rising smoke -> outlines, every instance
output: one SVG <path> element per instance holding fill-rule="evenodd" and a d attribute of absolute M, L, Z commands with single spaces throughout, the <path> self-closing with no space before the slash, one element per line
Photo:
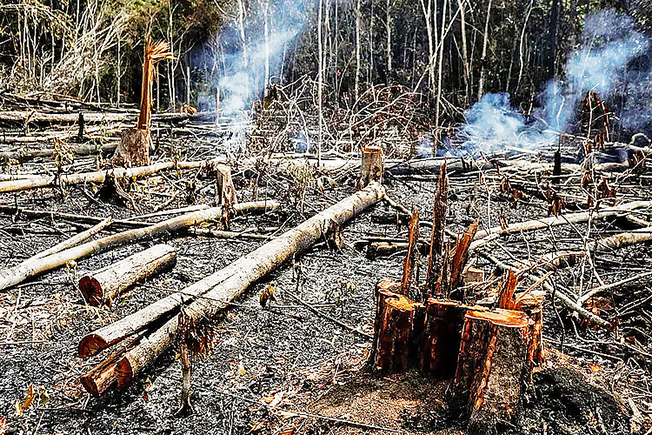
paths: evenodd
<path fill-rule="evenodd" d="M 210 44 L 219 47 L 212 60 L 217 67 L 210 79 L 215 87 L 219 87 L 221 94 L 220 113 L 226 116 L 240 115 L 248 107 L 255 98 L 260 97 L 268 83 L 264 82 L 267 68 L 269 75 L 279 77 L 281 64 L 292 40 L 299 35 L 306 23 L 307 15 L 302 2 L 298 0 L 260 0 L 251 3 L 244 20 L 246 48 L 243 46 L 239 21 L 236 17 L 222 29 L 219 35 L 214 35 Z M 205 46 L 198 51 L 204 55 L 210 50 Z M 265 32 L 265 21 L 268 25 Z"/>
<path fill-rule="evenodd" d="M 652 63 L 650 58 L 652 49 L 651 39 L 636 30 L 634 19 L 611 10 L 606 10 L 587 16 L 581 40 L 581 47 L 571 55 L 565 65 L 564 77 L 549 82 L 540 96 L 541 107 L 528 119 L 511 107 L 508 94 L 487 94 L 470 109 L 464 113 L 467 121 L 462 130 L 467 139 L 464 147 L 489 152 L 508 145 L 530 148 L 536 148 L 554 142 L 559 132 L 567 130 L 573 122 L 578 106 L 588 91 L 596 91 L 602 99 L 606 99 L 617 113 L 621 129 L 631 132 L 652 128 Z"/>

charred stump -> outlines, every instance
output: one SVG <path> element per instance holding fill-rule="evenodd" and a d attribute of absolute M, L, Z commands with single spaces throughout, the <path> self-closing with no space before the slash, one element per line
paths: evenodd
<path fill-rule="evenodd" d="M 414 365 L 412 362 L 416 361 L 419 346 L 418 344 L 422 329 L 424 308 L 423 304 L 410 301 L 406 296 L 390 290 L 401 291 L 401 285 L 388 281 L 383 281 L 378 284 L 376 289 L 377 303 L 375 333 L 372 357 L 373 364 L 375 368 L 384 372 L 398 372 L 406 370 Z"/>
<path fill-rule="evenodd" d="M 465 316 L 455 377 L 453 382 L 458 400 L 462 400 L 472 422 L 476 424 L 489 424 L 497 419 L 510 421 L 517 409 L 522 387 L 530 382 L 532 371 L 532 356 L 530 352 L 532 341 L 533 321 L 524 313 L 511 310 L 498 309 L 490 311 L 471 310 Z"/>

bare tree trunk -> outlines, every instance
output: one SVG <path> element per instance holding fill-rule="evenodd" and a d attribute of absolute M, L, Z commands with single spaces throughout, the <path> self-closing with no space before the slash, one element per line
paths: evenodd
<path fill-rule="evenodd" d="M 439 47 L 438 70 L 437 92 L 435 116 L 435 127 L 439 127 L 440 108 L 442 89 L 443 60 L 444 52 L 444 41 L 446 29 L 445 23 L 446 17 L 446 12 L 447 0 L 443 0 L 443 6 L 440 31 L 441 33 L 439 40 Z"/>
<path fill-rule="evenodd" d="M 429 87 L 431 91 L 435 84 L 435 38 L 432 23 L 432 13 L 433 7 L 432 0 L 420 0 L 421 2 L 423 12 L 426 26 L 428 45 L 428 63 L 429 83 Z M 413 67 L 416 62 L 413 59 Z M 414 56 L 417 53 L 413 53 Z M 415 37 L 416 39 L 416 32 Z"/>
<path fill-rule="evenodd" d="M 392 73 L 392 25 L 391 4 L 391 0 L 386 0 L 386 18 L 385 23 L 386 29 L 387 45 L 386 49 L 387 63 L 387 67 L 388 73 Z M 388 79 L 388 85 L 389 83 L 389 77 Z"/>
<path fill-rule="evenodd" d="M 269 1 L 266 1 L 264 5 L 264 27 L 265 49 L 265 61 L 264 84 L 265 88 L 269 85 L 270 71 L 270 62 L 269 39 L 269 19 L 268 15 L 269 5 Z"/>
<path fill-rule="evenodd" d="M 357 101 L 359 97 L 360 78 L 361 66 L 361 0 L 357 0 L 356 5 L 355 14 L 356 12 L 356 61 L 355 84 L 355 100 Z"/>
<path fill-rule="evenodd" d="M 462 50 L 462 57 L 464 72 L 465 100 L 465 105 L 469 105 L 471 100 L 471 94 L 472 84 L 471 71 L 469 67 L 468 53 L 466 31 L 465 7 L 464 4 L 465 0 L 457 0 L 460 13 L 461 32 Z"/>
<path fill-rule="evenodd" d="M 245 9 L 244 0 L 238 0 L 238 9 L 239 13 L 238 18 L 241 42 L 242 43 L 243 63 L 243 67 L 246 68 L 248 67 L 248 62 L 245 31 L 244 25 L 244 21 Z"/>
<path fill-rule="evenodd" d="M 488 0 L 487 10 L 485 24 L 484 32 L 483 45 L 481 58 L 480 73 L 478 89 L 478 101 L 482 98 L 484 91 L 484 85 L 486 64 L 487 44 L 488 46 L 489 28 L 490 16 L 491 12 L 492 0 Z"/>
<path fill-rule="evenodd" d="M 322 120 L 322 114 L 323 106 L 322 108 L 323 92 L 323 59 L 324 57 L 323 52 L 322 29 L 323 0 L 319 0 L 318 24 L 317 28 L 318 38 L 318 111 L 319 120 L 317 154 L 318 166 L 321 166 L 321 153 L 323 129 Z"/>

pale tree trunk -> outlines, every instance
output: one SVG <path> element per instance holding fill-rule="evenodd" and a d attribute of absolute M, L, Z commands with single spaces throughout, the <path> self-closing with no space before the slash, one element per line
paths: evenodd
<path fill-rule="evenodd" d="M 238 8 L 239 14 L 238 18 L 239 22 L 240 36 L 242 44 L 243 62 L 243 67 L 246 68 L 248 67 L 248 62 L 246 44 L 246 38 L 245 33 L 244 22 L 245 8 L 243 0 L 238 0 Z"/>
<path fill-rule="evenodd" d="M 523 51 L 524 47 L 524 39 L 527 26 L 532 9 L 533 8 L 534 0 L 530 0 L 530 2 L 523 25 L 522 30 L 520 35 L 519 48 L 519 71 L 516 88 L 514 89 L 519 90 L 521 81 L 525 62 L 524 61 L 524 55 Z"/>
<path fill-rule="evenodd" d="M 268 13 L 269 7 L 269 3 L 267 0 L 264 5 L 264 26 L 265 48 L 265 68 L 264 85 L 266 88 L 269 84 L 270 72 L 269 73 L 270 63 L 269 38 L 269 17 Z"/>
<path fill-rule="evenodd" d="M 444 47 L 444 42 L 446 27 L 445 25 L 447 0 L 443 0 L 443 6 L 440 32 L 441 30 L 441 35 L 439 39 L 439 47 L 438 68 L 437 91 L 435 121 L 435 127 L 439 126 L 440 108 L 441 99 L 442 91 L 441 93 L 442 84 Z"/>
<path fill-rule="evenodd" d="M 465 98 L 465 104 L 469 106 L 471 98 L 472 80 L 469 65 L 466 32 L 465 7 L 464 4 L 465 0 L 457 0 L 460 13 L 461 34 L 462 48 L 462 57 L 464 72 Z"/>
<path fill-rule="evenodd" d="M 478 89 L 478 101 L 482 98 L 484 91 L 485 66 L 488 41 L 489 26 L 490 16 L 491 12 L 492 0 L 489 0 L 488 2 L 486 18 L 484 32 L 483 45 L 481 58 L 480 73 Z"/>
<path fill-rule="evenodd" d="M 391 0 L 386 0 L 386 18 L 385 22 L 386 30 L 386 35 L 387 39 L 386 43 L 387 69 L 388 73 L 391 73 L 392 69 L 392 29 Z M 389 83 L 389 77 L 388 80 Z"/>
<path fill-rule="evenodd" d="M 355 100 L 357 101 L 359 97 L 359 92 L 361 65 L 361 0 L 357 0 L 355 14 L 356 12 L 356 61 L 355 84 Z"/>
<path fill-rule="evenodd" d="M 428 63 L 429 83 L 429 87 L 431 91 L 435 84 L 435 45 L 436 45 L 434 32 L 432 24 L 433 23 L 432 18 L 433 5 L 432 0 L 420 0 L 425 19 L 428 45 Z"/>
<path fill-rule="evenodd" d="M 373 56 L 374 40 L 373 34 L 374 28 L 374 9 L 373 0 L 370 1 L 371 5 L 370 24 L 368 36 L 369 42 L 369 64 L 367 78 L 368 85 L 374 86 L 373 85 L 374 58 Z"/>
<path fill-rule="evenodd" d="M 319 0 L 318 25 L 318 67 L 318 96 L 319 126 L 318 139 L 317 154 L 318 166 L 321 166 L 321 151 L 323 130 L 322 119 L 322 111 L 323 75 L 323 49 L 322 30 L 323 0 Z"/>

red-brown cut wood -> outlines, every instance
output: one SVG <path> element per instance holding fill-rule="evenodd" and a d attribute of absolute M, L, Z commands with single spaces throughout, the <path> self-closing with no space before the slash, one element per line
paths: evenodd
<path fill-rule="evenodd" d="M 135 254 L 125 259 L 82 277 L 79 282 L 79 288 L 87 302 L 94 307 L 104 304 L 111 306 L 114 298 L 137 282 L 162 271 L 174 267 L 177 253 L 175 248 L 162 244 Z"/>

